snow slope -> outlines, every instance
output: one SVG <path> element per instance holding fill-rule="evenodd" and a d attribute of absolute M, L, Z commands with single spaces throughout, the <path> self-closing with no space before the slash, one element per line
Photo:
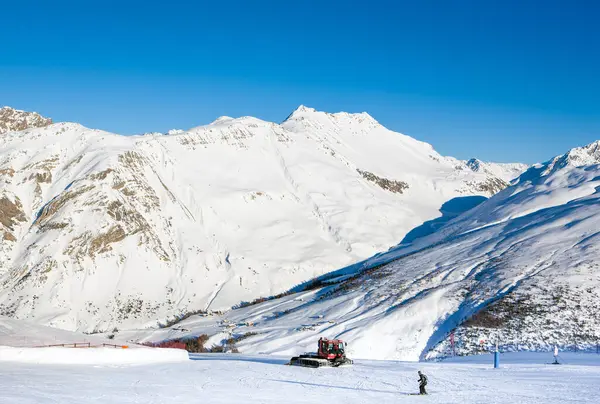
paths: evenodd
<path fill-rule="evenodd" d="M 192 317 L 168 329 L 139 331 L 131 334 L 135 339 L 152 340 L 184 338 L 205 333 L 217 339 L 238 338 L 240 352 L 290 355 L 296 352 L 313 350 L 319 336 L 338 337 L 350 342 L 350 354 L 357 358 L 417 360 L 450 355 L 449 333 L 454 329 L 457 354 L 470 354 L 489 350 L 497 341 L 503 350 L 551 350 L 556 344 L 563 349 L 596 351 L 600 338 L 600 185 L 600 169 L 597 144 L 591 144 L 531 168 L 517 179 L 513 185 L 447 223 L 437 231 L 355 265 L 322 277 L 307 291 L 232 311 L 222 316 Z"/>
<path fill-rule="evenodd" d="M 37 364 L 70 365 L 121 365 L 180 362 L 184 362 L 190 360 L 187 351 L 179 349 L 151 348 L 143 348 L 139 347 L 133 348 L 105 347 L 78 348 L 56 347 L 16 348 L 16 347 L 0 346 L 0 362 Z"/>
<path fill-rule="evenodd" d="M 408 363 L 385 361 L 359 361 L 352 367 L 332 369 L 313 369 L 285 366 L 286 358 L 210 354 L 193 356 L 194 360 L 182 363 L 111 367 L 97 366 L 58 366 L 11 363 L 0 363 L 0 402 L 38 404 L 53 402 L 64 404 L 105 403 L 193 403 L 197 402 L 222 403 L 331 403 L 366 404 L 427 402 L 432 403 L 495 403 L 562 404 L 567 402 L 596 403 L 600 401 L 600 391 L 597 387 L 600 370 L 598 355 L 566 356 L 567 363 L 559 366 L 547 365 L 551 358 L 547 355 L 526 356 L 502 355 L 502 369 L 491 368 L 491 356 L 487 355 L 474 363 Z M 429 378 L 428 397 L 417 397 L 410 395 L 418 392 L 417 370 L 422 370 Z"/>
<path fill-rule="evenodd" d="M 20 347 L 27 348 L 61 344 L 88 343 L 93 346 L 99 346 L 103 344 L 137 346 L 117 337 L 116 340 L 113 335 L 109 338 L 105 336 L 97 335 L 92 335 L 68 331 L 51 327 L 42 326 L 30 321 L 13 319 L 2 316 L 0 316 L 0 346 Z"/>
<path fill-rule="evenodd" d="M 437 154 L 431 146 L 383 127 L 367 114 L 329 114 L 301 106 L 280 125 L 250 117 L 236 118 L 223 117 L 208 125 L 164 135 L 121 136 L 67 122 L 0 135 L 0 315 L 32 319 L 41 324 L 79 331 L 109 331 L 114 328 L 149 327 L 192 311 L 222 310 L 259 297 L 274 295 L 312 278 L 366 258 L 397 244 L 411 229 L 440 215 L 439 208 L 453 198 L 477 195 L 490 196 L 508 185 L 501 177 L 472 170 L 463 162 Z"/>
<path fill-rule="evenodd" d="M 0 315 L 0 368 L 4 367 L 3 362 L 15 362 L 43 364 L 141 364 L 183 361 L 188 360 L 187 352 L 182 350 L 149 348 L 139 345 L 130 343 L 118 338 L 109 338 L 98 335 L 89 335 L 38 325 L 29 321 L 10 319 Z M 75 348 L 73 344 L 78 344 L 79 348 Z M 85 348 L 87 342 L 90 347 Z"/>
<path fill-rule="evenodd" d="M 464 163 L 475 172 L 481 172 L 495 176 L 509 182 L 516 178 L 528 169 L 528 165 L 520 163 L 498 163 L 484 162 L 476 158 L 472 158 Z"/>

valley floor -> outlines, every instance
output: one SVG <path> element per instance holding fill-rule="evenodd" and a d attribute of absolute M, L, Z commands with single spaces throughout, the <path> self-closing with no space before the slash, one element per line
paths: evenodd
<path fill-rule="evenodd" d="M 0 362 L 0 403 L 20 404 L 55 403 L 68 404 L 99 403 L 288 403 L 412 403 L 416 402 L 437 403 L 600 403 L 600 390 L 597 383 L 600 378 L 600 354 L 565 354 L 561 366 L 550 365 L 552 358 L 551 354 L 532 353 L 502 354 L 502 369 L 493 369 L 491 355 L 455 359 L 451 361 L 419 363 L 384 361 L 358 361 L 354 366 L 342 368 L 311 369 L 285 366 L 286 358 L 277 357 L 218 354 L 191 355 L 193 360 L 179 363 L 130 366 L 91 366 L 41 365 Z M 417 390 L 417 370 L 422 370 L 429 378 L 429 397 L 412 396 Z"/>

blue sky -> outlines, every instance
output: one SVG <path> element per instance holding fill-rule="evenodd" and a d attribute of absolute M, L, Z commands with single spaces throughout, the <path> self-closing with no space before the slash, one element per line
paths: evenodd
<path fill-rule="evenodd" d="M 537 162 L 600 138 L 600 30 L 597 23 L 600 7 L 593 1 L 493 1 L 400 1 L 219 1 L 160 2 L 112 1 L 92 2 L 58 1 L 12 1 L 2 5 L 0 36 L 0 104 L 40 112 L 57 120 L 78 121 L 86 126 L 127 134 L 190 127 L 210 122 L 220 115 L 249 115 L 280 122 L 300 103 L 325 111 L 368 112 L 386 126 L 432 144 L 440 153 L 463 158 L 474 156 L 487 160 Z"/>

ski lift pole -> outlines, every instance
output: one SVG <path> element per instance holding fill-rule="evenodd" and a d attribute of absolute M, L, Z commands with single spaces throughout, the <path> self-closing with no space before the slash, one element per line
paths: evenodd
<path fill-rule="evenodd" d="M 500 360 L 499 352 L 498 343 L 496 343 L 496 348 L 494 354 L 494 368 L 499 368 Z"/>

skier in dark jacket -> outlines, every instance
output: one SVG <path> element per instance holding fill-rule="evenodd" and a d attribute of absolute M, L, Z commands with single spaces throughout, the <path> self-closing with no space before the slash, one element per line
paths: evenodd
<path fill-rule="evenodd" d="M 418 371 L 419 377 L 419 381 L 418 379 L 419 385 L 420 395 L 425 395 L 427 394 L 426 390 L 427 380 L 428 382 L 426 375 L 425 375 L 420 371 Z"/>

